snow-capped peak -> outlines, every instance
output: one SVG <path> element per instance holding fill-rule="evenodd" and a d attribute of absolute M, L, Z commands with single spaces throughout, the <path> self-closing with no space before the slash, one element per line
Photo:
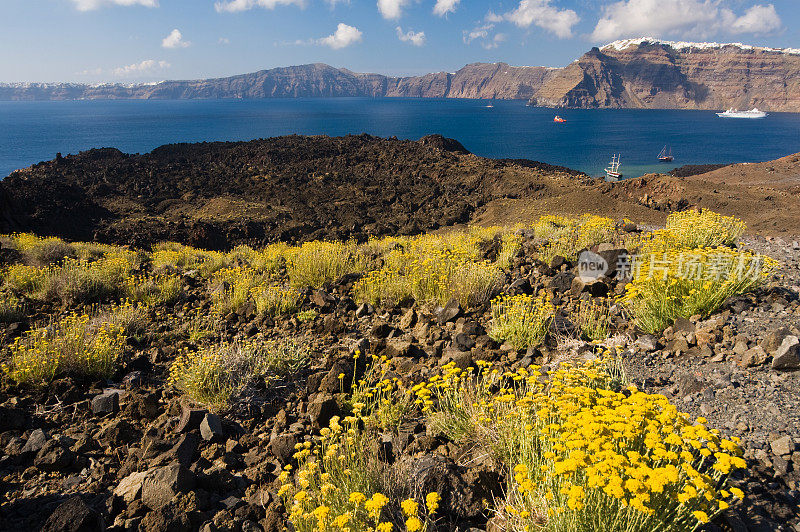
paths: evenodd
<path fill-rule="evenodd" d="M 600 50 L 607 50 L 612 49 L 618 51 L 624 50 L 632 46 L 637 46 L 643 44 L 659 44 L 668 46 L 676 50 L 707 50 L 720 49 L 726 47 L 734 47 L 743 50 L 780 53 L 792 55 L 800 55 L 800 49 L 796 48 L 778 48 L 762 47 L 737 43 L 698 42 L 676 41 L 671 41 L 648 37 L 637 38 L 618 40 L 605 45 Z"/>

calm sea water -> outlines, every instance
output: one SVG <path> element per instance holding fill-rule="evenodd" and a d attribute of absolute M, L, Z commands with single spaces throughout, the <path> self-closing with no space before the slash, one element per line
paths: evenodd
<path fill-rule="evenodd" d="M 762 120 L 721 119 L 709 111 L 625 110 L 557 110 L 568 121 L 563 124 L 553 123 L 554 110 L 528 107 L 521 101 L 496 101 L 491 109 L 486 107 L 488 101 L 472 100 L 335 98 L 331 99 L 279 99 L 255 100 L 7 102 L 0 102 L 0 178 L 18 168 L 54 158 L 57 151 L 66 154 L 97 147 L 115 147 L 130 153 L 145 152 L 165 143 L 225 140 L 246 140 L 294 133 L 339 135 L 363 133 L 412 139 L 436 132 L 457 139 L 475 154 L 491 157 L 526 158 L 570 167 L 600 176 L 613 153 L 622 153 L 622 172 L 628 177 L 688 164 L 725 163 L 769 160 L 800 151 L 800 114 L 775 113 Z M 675 162 L 660 165 L 655 158 L 665 143 L 672 146 Z"/>

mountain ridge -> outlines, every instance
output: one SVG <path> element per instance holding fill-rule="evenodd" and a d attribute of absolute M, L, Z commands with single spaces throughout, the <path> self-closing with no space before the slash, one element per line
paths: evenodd
<path fill-rule="evenodd" d="M 565 67 L 512 66 L 506 63 L 469 63 L 454 73 L 439 72 L 403 77 L 357 72 L 320 63 L 281 67 L 227 77 L 127 85 L 120 84 L 32 83 L 0 84 L 0 100 L 155 99 L 242 99 L 320 97 L 399 97 L 527 100 L 530 105 L 560 108 L 620 108 L 715 109 L 756 107 L 773 112 L 800 112 L 800 49 L 780 49 L 732 43 L 699 43 L 664 41 L 650 38 L 639 38 L 612 42 L 600 48 L 593 48 Z"/>

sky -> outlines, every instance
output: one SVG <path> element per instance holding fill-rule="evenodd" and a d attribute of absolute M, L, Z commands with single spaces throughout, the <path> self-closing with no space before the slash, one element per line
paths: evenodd
<path fill-rule="evenodd" d="M 749 0 L 235 0 L 0 0 L 0 82 L 148 82 L 169 79 L 192 79 L 227 76 L 280 66 L 321 62 L 358 71 L 396 75 L 416 75 L 428 72 L 454 71 L 468 63 L 503 61 L 513 65 L 564 66 L 591 48 L 618 39 L 648 36 L 671 40 L 733 42 L 775 47 L 800 48 L 800 0 L 753 1 Z"/>

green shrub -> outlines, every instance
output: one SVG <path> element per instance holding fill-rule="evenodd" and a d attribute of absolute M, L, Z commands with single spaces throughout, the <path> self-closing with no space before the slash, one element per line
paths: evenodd
<path fill-rule="evenodd" d="M 18 338 L 10 348 L 9 361 L 2 366 L 10 378 L 19 383 L 35 385 L 47 385 L 56 375 L 63 374 L 95 378 L 108 378 L 115 372 L 125 348 L 125 334 L 121 326 L 103 321 L 99 322 L 92 315 L 72 313 L 49 326 L 35 329 Z"/>
<path fill-rule="evenodd" d="M 247 385 L 255 380 L 261 380 L 268 383 L 274 380 L 293 376 L 308 364 L 310 355 L 308 345 L 290 340 L 269 341 L 259 338 L 247 340 L 238 340 L 195 351 L 184 350 L 176 359 L 170 367 L 169 383 L 190 396 L 195 400 L 219 408 L 224 408 L 235 395 Z"/>
<path fill-rule="evenodd" d="M 537 297 L 522 294 L 513 296 L 501 296 L 492 301 L 492 324 L 488 335 L 498 342 L 507 342 L 516 349 L 523 349 L 541 344 L 545 338 L 555 314 L 555 309 L 548 294 L 544 291 Z"/>

